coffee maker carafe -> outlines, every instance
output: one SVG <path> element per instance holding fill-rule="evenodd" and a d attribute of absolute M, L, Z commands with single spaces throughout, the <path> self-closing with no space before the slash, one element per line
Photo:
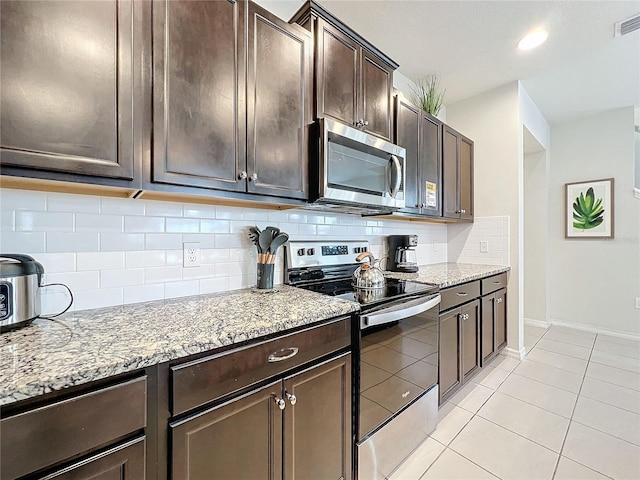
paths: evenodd
<path fill-rule="evenodd" d="M 397 272 L 412 273 L 418 272 L 417 258 L 415 248 L 418 244 L 418 235 L 391 235 L 387 237 L 389 262 L 388 270 Z"/>

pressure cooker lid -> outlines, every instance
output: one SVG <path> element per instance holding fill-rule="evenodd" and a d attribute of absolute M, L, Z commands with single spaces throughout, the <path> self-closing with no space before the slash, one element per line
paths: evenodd
<path fill-rule="evenodd" d="M 36 274 L 40 275 L 44 273 L 44 269 L 42 265 L 30 256 L 22 254 L 0 254 L 0 277 L 4 278 Z"/>

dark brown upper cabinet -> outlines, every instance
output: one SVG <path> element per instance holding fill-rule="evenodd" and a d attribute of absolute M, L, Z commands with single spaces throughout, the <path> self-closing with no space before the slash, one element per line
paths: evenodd
<path fill-rule="evenodd" d="M 391 141 L 392 135 L 393 105 L 392 101 L 393 71 L 398 68 L 398 64 L 389 58 L 326 10 L 311 0 L 302 6 L 290 21 L 304 26 L 314 33 L 315 43 L 315 116 L 319 118 L 327 116 L 357 127 Z"/>
<path fill-rule="evenodd" d="M 246 192 L 301 199 L 307 199 L 307 174 L 308 126 L 311 122 L 311 35 L 303 29 L 282 21 L 249 1 L 182 2 L 161 0 L 154 3 L 153 23 L 154 109 L 154 138 L 151 182 L 179 186 L 240 192 Z"/>
<path fill-rule="evenodd" d="M 406 207 L 402 212 L 414 215 L 424 215 L 439 218 L 442 214 L 442 122 L 397 96 L 396 101 L 395 142 L 406 149 L 406 176 L 405 193 Z"/>
<path fill-rule="evenodd" d="M 473 170 L 474 142 L 447 125 L 443 125 L 443 146 L 442 150 L 443 164 L 443 214 L 444 218 L 473 221 Z"/>
<path fill-rule="evenodd" d="M 0 99 L 1 109 L 0 151 L 3 174 L 8 174 L 132 187 L 137 176 L 138 157 L 142 150 L 137 126 L 143 114 L 141 76 L 144 60 L 142 24 L 150 9 L 148 3 L 121 0 L 99 2 L 55 1 L 3 2 L 0 28 L 2 68 L 0 78 Z"/>

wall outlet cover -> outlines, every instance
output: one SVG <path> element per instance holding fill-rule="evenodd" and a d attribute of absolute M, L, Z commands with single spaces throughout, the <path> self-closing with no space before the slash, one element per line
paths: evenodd
<path fill-rule="evenodd" d="M 200 242 L 183 242 L 183 267 L 187 268 L 192 267 L 198 267 L 201 265 L 201 261 Z"/>
<path fill-rule="evenodd" d="M 480 252 L 483 253 L 488 253 L 489 250 L 488 245 L 488 241 L 480 241 Z"/>
<path fill-rule="evenodd" d="M 636 297 L 635 302 L 635 307 L 636 309 L 640 309 L 640 297 Z"/>

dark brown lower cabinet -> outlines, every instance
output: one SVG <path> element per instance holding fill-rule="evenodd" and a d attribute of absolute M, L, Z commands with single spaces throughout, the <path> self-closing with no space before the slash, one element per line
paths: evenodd
<path fill-rule="evenodd" d="M 171 425 L 172 455 L 172 480 L 285 479 L 345 479 L 351 477 L 351 359 L 349 353 L 262 387 L 240 397 L 187 418 Z"/>
<path fill-rule="evenodd" d="M 441 403 L 443 398 L 445 398 L 460 385 L 462 381 L 460 363 L 459 348 L 461 332 L 460 333 L 459 308 L 440 315 L 439 376 L 439 388 Z"/>
<path fill-rule="evenodd" d="M 506 346 L 507 341 L 506 334 L 507 329 L 506 326 L 507 317 L 506 312 L 507 294 L 506 289 L 503 288 L 489 295 L 486 295 L 481 298 L 482 306 L 482 326 L 481 330 L 482 362 L 482 367 L 497 354 L 499 350 Z"/>
<path fill-rule="evenodd" d="M 141 437 L 91 457 L 43 477 L 41 480 L 140 480 L 145 478 L 145 437 Z"/>
<path fill-rule="evenodd" d="M 480 303 L 477 301 L 461 306 L 460 310 L 461 332 L 462 330 L 461 343 L 462 371 L 463 381 L 476 372 L 480 367 L 480 328 L 479 321 L 480 317 L 479 312 Z"/>

